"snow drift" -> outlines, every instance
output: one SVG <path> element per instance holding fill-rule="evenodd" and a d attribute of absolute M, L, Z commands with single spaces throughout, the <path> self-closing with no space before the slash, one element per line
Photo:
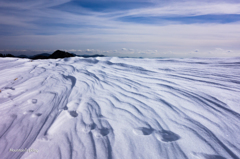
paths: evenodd
<path fill-rule="evenodd" d="M 41 60 L 31 61 L 27 59 L 1 58 L 0 65 L 0 159 L 7 159 L 54 159 L 60 158 L 69 159 L 150 159 L 240 159 L 240 151 L 240 58 L 218 59 L 145 59 L 101 57 L 85 59 L 77 57 L 53 60 Z"/>

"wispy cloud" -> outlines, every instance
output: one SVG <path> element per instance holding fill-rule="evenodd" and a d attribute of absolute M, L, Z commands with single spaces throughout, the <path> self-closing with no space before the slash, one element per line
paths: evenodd
<path fill-rule="evenodd" d="M 22 1 L 16 0 L 1 0 L 0 2 L 0 6 L 3 8 L 14 8 L 19 10 L 22 9 L 27 9 L 31 10 L 38 9 L 43 9 L 66 3 L 72 1 L 70 0 L 41 0 L 37 1 L 27 0 Z"/>
<path fill-rule="evenodd" d="M 195 16 L 199 15 L 218 14 L 240 14 L 240 4 L 232 3 L 220 2 L 222 3 L 213 3 L 199 2 L 195 2 L 187 1 L 189 2 L 178 3 L 180 2 L 171 3 L 171 5 L 163 6 L 150 7 L 150 8 L 133 9 L 126 12 L 127 11 L 117 13 L 120 14 L 115 17 L 123 16 Z"/>
<path fill-rule="evenodd" d="M 69 50 L 76 48 L 73 50 L 83 50 L 83 52 L 89 52 L 87 49 L 102 50 L 102 53 L 113 55 L 127 53 L 133 53 L 144 52 L 140 50 L 152 50 L 151 55 L 155 50 L 159 50 L 154 55 L 159 56 L 162 52 L 166 53 L 172 51 L 182 54 L 187 53 L 198 48 L 203 51 L 212 50 L 215 48 L 222 48 L 228 50 L 240 50 L 239 42 L 240 36 L 240 22 L 239 18 L 240 12 L 240 3 L 225 1 L 216 1 L 211 3 L 192 1 L 170 1 L 167 3 L 159 3 L 159 1 L 140 1 L 154 4 L 146 7 L 142 5 L 134 7 L 137 1 L 131 4 L 131 7 L 123 10 L 101 10 L 91 9 L 91 6 L 85 7 L 79 4 L 72 7 L 74 3 L 69 0 L 55 0 L 49 1 L 45 0 L 33 1 L 28 0 L 24 1 L 11 0 L 11 1 L 2 0 L 0 3 L 0 36 L 0 49 L 23 49 L 42 50 L 47 49 L 52 50 L 62 48 Z M 134 19 L 132 18 L 147 18 L 148 21 L 140 21 L 141 19 Z M 126 50 L 122 50 L 122 48 L 132 48 Z M 230 14 L 233 19 L 229 20 Z M 196 18 L 190 20 L 189 17 Z M 129 2 L 120 2 L 124 4 Z M 119 50 L 114 52 L 110 50 Z M 200 54 L 200 51 L 195 53 Z M 226 20 L 224 21 L 224 15 Z"/>

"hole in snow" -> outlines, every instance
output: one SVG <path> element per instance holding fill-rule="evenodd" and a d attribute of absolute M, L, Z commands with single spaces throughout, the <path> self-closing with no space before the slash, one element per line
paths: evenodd
<path fill-rule="evenodd" d="M 141 128 L 137 128 L 133 130 L 133 134 L 134 133 L 137 135 L 150 135 L 153 131 L 153 129 L 152 128 L 140 127 Z"/>
<path fill-rule="evenodd" d="M 166 142 L 170 142 L 175 141 L 180 139 L 180 136 L 176 134 L 173 132 L 165 130 L 161 130 L 163 131 L 159 131 L 155 133 L 156 138 L 160 141 Z"/>
<path fill-rule="evenodd" d="M 78 115 L 79 114 L 75 111 L 69 111 L 69 114 L 73 117 L 77 117 Z"/>

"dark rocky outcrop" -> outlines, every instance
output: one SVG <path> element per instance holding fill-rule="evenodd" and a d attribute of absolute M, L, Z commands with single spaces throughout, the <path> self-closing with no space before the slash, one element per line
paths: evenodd
<path fill-rule="evenodd" d="M 77 55 L 63 51 L 59 50 L 57 50 L 47 58 L 54 59 L 60 58 L 73 57 Z"/>

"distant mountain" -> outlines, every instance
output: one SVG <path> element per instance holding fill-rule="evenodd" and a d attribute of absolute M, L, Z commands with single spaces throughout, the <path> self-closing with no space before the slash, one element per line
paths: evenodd
<path fill-rule="evenodd" d="M 15 57 L 24 58 L 30 58 L 28 56 L 24 55 L 20 55 Z"/>
<path fill-rule="evenodd" d="M 51 54 L 45 53 L 41 53 L 43 54 L 38 54 L 30 57 L 30 59 L 48 59 Z"/>
<path fill-rule="evenodd" d="M 61 58 L 74 57 L 76 57 L 74 56 L 87 58 L 92 57 L 104 57 L 104 55 L 94 54 L 96 55 L 77 55 L 73 53 L 69 53 L 64 51 L 58 50 L 55 51 L 55 52 L 51 54 L 47 53 L 38 54 L 33 56 L 28 56 L 24 55 L 14 56 L 10 54 L 5 54 L 7 55 L 1 54 L 0 53 L 0 57 L 12 57 L 25 58 L 34 59 L 32 60 L 39 59 L 54 59 Z"/>
<path fill-rule="evenodd" d="M 1 54 L 0 52 L 0 57 L 16 57 L 14 55 L 10 54 Z"/>
<path fill-rule="evenodd" d="M 47 58 L 54 59 L 60 58 L 73 57 L 77 55 L 63 51 L 59 50 L 57 50 Z"/>

